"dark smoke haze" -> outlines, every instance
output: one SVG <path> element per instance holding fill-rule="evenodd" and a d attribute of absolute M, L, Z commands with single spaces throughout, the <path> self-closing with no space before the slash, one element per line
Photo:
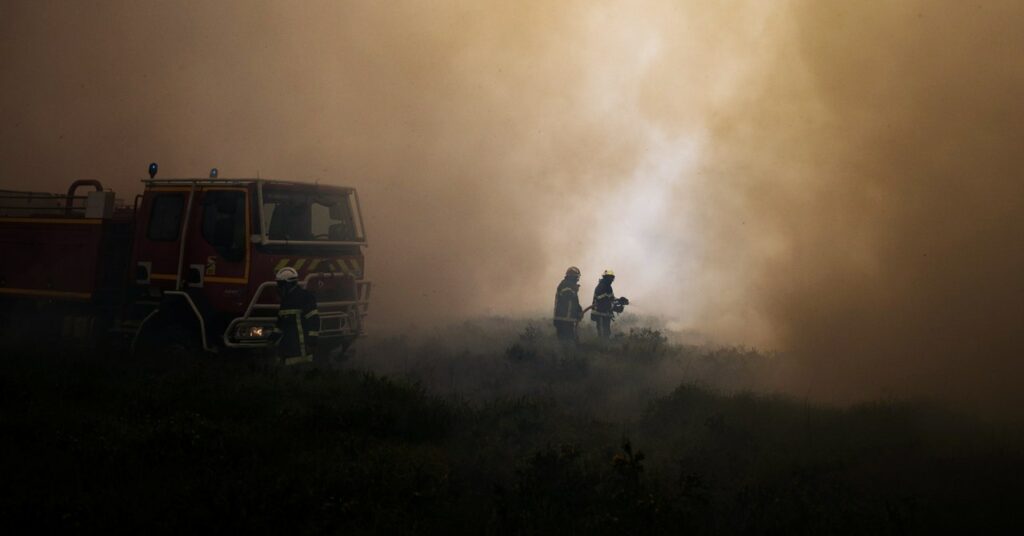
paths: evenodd
<path fill-rule="evenodd" d="M 371 319 L 379 331 L 436 325 L 483 314 L 546 314 L 558 276 L 572 263 L 584 270 L 585 291 L 606 266 L 618 272 L 617 290 L 633 299 L 637 312 L 663 316 L 670 327 L 703 332 L 723 341 L 782 349 L 794 362 L 783 387 L 817 397 L 848 400 L 888 393 L 948 396 L 960 402 L 1019 406 L 1024 312 L 1024 31 L 1024 4 L 1017 2 L 593 2 L 7 2 L 0 3 L 0 188 L 62 190 L 72 178 L 97 178 L 130 198 L 149 161 L 161 162 L 161 176 L 202 176 L 215 165 L 224 177 L 256 176 L 350 184 L 360 189 L 369 233 L 368 272 L 377 284 Z"/>

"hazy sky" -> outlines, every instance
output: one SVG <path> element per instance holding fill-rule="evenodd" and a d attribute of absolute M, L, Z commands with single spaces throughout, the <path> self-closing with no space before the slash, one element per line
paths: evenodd
<path fill-rule="evenodd" d="M 381 329 L 442 323 L 480 314 L 547 314 L 559 276 L 569 264 L 582 267 L 585 293 L 605 267 L 618 272 L 617 291 L 632 298 L 637 312 L 660 315 L 674 328 L 697 330 L 727 341 L 785 350 L 796 363 L 784 386 L 821 397 L 858 398 L 889 392 L 951 395 L 972 402 L 1017 402 L 1024 321 L 1024 99 L 1024 3 L 938 1 L 510 2 L 4 1 L 0 10 L 0 188 L 64 189 L 73 178 L 97 178 L 127 197 L 137 193 L 148 162 L 159 161 L 162 176 L 203 176 L 215 165 L 224 177 L 270 177 L 352 185 L 360 189 L 370 242 L 367 273 L 376 283 L 371 320 Z"/>

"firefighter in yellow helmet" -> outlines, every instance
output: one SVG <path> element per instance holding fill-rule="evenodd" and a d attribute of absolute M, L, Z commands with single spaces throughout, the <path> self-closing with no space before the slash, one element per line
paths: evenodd
<path fill-rule="evenodd" d="M 280 299 L 277 326 L 279 336 L 278 345 L 278 355 L 286 365 L 312 362 L 316 349 L 321 324 L 316 300 L 312 293 L 301 287 L 298 282 L 298 272 L 289 266 L 277 271 L 276 278 Z"/>
<path fill-rule="evenodd" d="M 616 304 L 616 300 L 612 286 L 615 276 L 613 270 L 606 270 L 595 288 L 592 306 L 591 319 L 597 323 L 597 329 L 599 337 L 604 338 L 610 338 L 611 334 L 611 322 Z"/>
<path fill-rule="evenodd" d="M 565 276 L 558 286 L 556 290 L 553 322 L 559 339 L 566 343 L 577 343 L 577 326 L 583 314 L 578 298 L 580 271 L 576 266 L 567 269 Z"/>

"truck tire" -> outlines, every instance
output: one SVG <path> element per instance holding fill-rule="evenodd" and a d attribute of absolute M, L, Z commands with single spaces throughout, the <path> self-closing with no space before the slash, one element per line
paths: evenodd
<path fill-rule="evenodd" d="M 331 355 L 336 361 L 345 361 L 351 354 L 350 349 L 357 337 L 346 337 L 341 339 L 340 343 L 332 350 Z"/>
<path fill-rule="evenodd" d="M 134 346 L 134 355 L 145 357 L 151 356 L 171 359 L 197 355 L 203 351 L 202 345 L 197 330 L 183 323 L 156 318 L 147 323 L 141 328 Z"/>

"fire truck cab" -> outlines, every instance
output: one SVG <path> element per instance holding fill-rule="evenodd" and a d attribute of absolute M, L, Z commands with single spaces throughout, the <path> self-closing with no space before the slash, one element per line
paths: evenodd
<path fill-rule="evenodd" d="M 294 268 L 300 275 L 300 284 L 316 295 L 321 318 L 320 338 L 325 349 L 346 348 L 362 333 L 362 321 L 368 309 L 370 284 L 364 277 L 363 248 L 366 242 L 358 195 L 352 188 L 259 179 L 148 179 L 138 207 L 135 240 L 131 258 L 135 284 L 141 292 L 133 316 L 140 319 L 134 344 L 165 344 L 169 337 L 177 339 L 188 334 L 207 351 L 216 348 L 260 348 L 268 345 L 278 310 L 275 273 L 285 266 Z"/>
<path fill-rule="evenodd" d="M 42 333 L 91 341 L 110 333 L 134 348 L 175 346 L 214 351 L 225 349 L 261 349 L 270 346 L 279 306 L 274 273 L 287 265 L 299 273 L 300 284 L 316 296 L 321 319 L 320 351 L 326 353 L 346 349 L 362 332 L 372 284 L 364 277 L 366 239 L 357 191 L 346 187 L 263 179 L 155 179 L 155 163 L 141 193 L 129 207 L 97 181 L 75 181 L 66 194 L 0 191 L 0 318 L 14 334 L 22 332 L 8 321 L 36 314 L 46 319 L 24 321 L 22 326 L 43 327 Z M 81 186 L 95 189 L 86 195 L 77 195 Z"/>

